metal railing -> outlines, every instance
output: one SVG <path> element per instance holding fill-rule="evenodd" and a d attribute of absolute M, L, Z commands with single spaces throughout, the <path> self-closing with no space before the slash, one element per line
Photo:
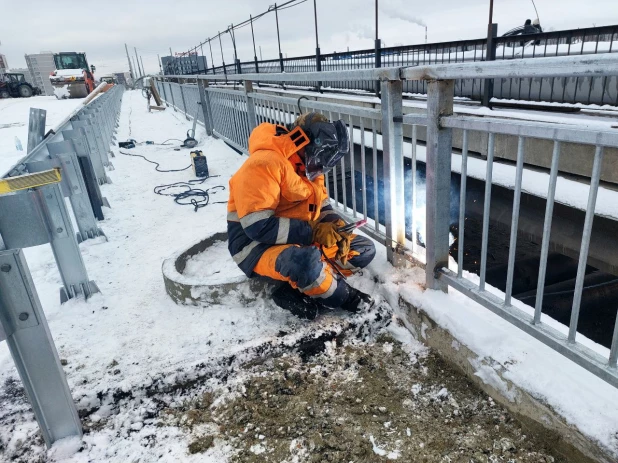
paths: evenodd
<path fill-rule="evenodd" d="M 299 73 L 261 74 L 243 74 L 244 90 L 209 87 L 209 82 L 225 81 L 226 76 L 212 75 L 159 77 L 156 83 L 162 94 L 174 95 L 174 88 L 187 88 L 187 81 L 198 91 L 206 133 L 223 139 L 235 148 L 246 153 L 249 134 L 256 125 L 263 122 L 280 124 L 292 122 L 299 114 L 297 99 L 253 91 L 253 82 L 294 82 L 381 81 L 381 109 L 375 109 L 310 100 L 301 102 L 303 111 L 318 110 L 333 120 L 342 118 L 348 125 L 352 150 L 325 179 L 334 206 L 347 218 L 363 217 L 370 219 L 363 231 L 386 245 L 388 260 L 396 266 L 411 261 L 426 266 L 426 288 L 445 291 L 451 286 L 614 386 L 618 387 L 618 322 L 614 328 L 609 355 L 583 345 L 577 338 L 578 319 L 604 148 L 618 146 L 618 134 L 609 130 L 590 130 L 574 125 L 452 115 L 456 81 L 463 79 L 558 79 L 613 78 L 618 75 L 618 55 L 598 55 L 585 57 L 563 57 L 409 67 Z M 561 146 L 569 142 L 596 146 L 586 216 L 583 230 L 570 326 L 561 330 L 541 319 L 543 294 Z M 525 142 L 527 138 L 551 140 L 554 146 L 548 191 L 535 307 L 528 309 L 512 296 Z M 487 290 L 486 279 L 495 138 L 499 133 L 518 137 L 518 145 L 506 291 L 501 297 Z M 488 134 L 488 150 L 483 210 L 481 263 L 478 283 L 465 276 L 462 269 L 466 206 L 466 173 L 469 138 L 476 132 Z M 422 82 L 428 89 L 427 110 L 421 114 L 403 114 L 402 99 L 405 83 Z M 449 270 L 450 203 L 458 195 L 458 271 Z M 453 129 L 463 136 L 461 190 L 451 192 Z M 416 172 L 419 129 L 426 130 L 426 184 L 419 185 Z M 426 197 L 425 210 L 418 207 L 421 186 Z M 187 113 L 186 98 L 183 107 L 167 99 L 168 103 Z M 417 237 L 420 229 L 424 236 L 424 249 Z M 166 80 L 184 80 L 183 86 Z"/>
<path fill-rule="evenodd" d="M 235 76 L 240 73 L 281 73 L 281 62 L 286 73 L 367 69 L 378 67 L 399 67 L 487 61 L 487 38 L 381 48 L 377 57 L 375 49 L 368 49 L 319 55 L 319 68 L 317 55 L 258 61 L 250 61 L 205 69 L 204 74 Z M 518 60 L 528 58 L 618 53 L 618 25 L 608 26 L 556 31 L 521 36 L 496 37 L 494 41 L 495 60 Z M 618 76 L 582 76 L 575 78 L 559 77 L 496 78 L 493 82 L 493 94 L 494 98 L 546 102 L 618 105 Z M 481 101 L 487 79 L 474 78 L 456 79 L 455 96 Z M 330 80 L 323 86 L 335 89 L 378 91 L 376 82 L 365 80 Z M 423 80 L 406 80 L 403 84 L 403 91 L 412 94 L 427 94 L 427 82 Z M 302 80 L 290 81 L 290 85 L 320 87 L 321 78 L 313 81 Z M 270 79 L 254 79 L 255 82 L 276 82 Z"/>
<path fill-rule="evenodd" d="M 61 303 L 78 296 L 87 297 L 99 291 L 97 285 L 90 280 L 79 248 L 79 242 L 104 235 L 97 222 L 104 219 L 102 205 L 110 206 L 102 195 L 99 186 L 110 182 L 106 171 L 113 168 L 109 158 L 111 145 L 114 140 L 123 92 L 123 86 L 115 86 L 86 105 L 82 105 L 55 128 L 45 133 L 46 111 L 32 108 L 30 114 L 27 155 L 6 173 L 1 182 L 18 186 L 0 197 L 0 341 L 6 340 L 41 430 L 45 442 L 49 447 L 57 440 L 70 436 L 82 436 L 81 424 L 22 249 L 47 243 L 51 245 L 63 285 L 60 290 Z M 48 173 L 59 172 L 53 181 L 27 184 L 33 173 Z M 70 209 L 64 199 L 69 198 Z"/>

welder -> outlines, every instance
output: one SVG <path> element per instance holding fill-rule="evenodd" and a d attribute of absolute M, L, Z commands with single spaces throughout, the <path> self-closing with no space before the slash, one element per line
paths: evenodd
<path fill-rule="evenodd" d="M 367 238 L 340 230 L 346 224 L 331 206 L 325 186 L 324 174 L 332 169 L 349 150 L 349 137 L 344 121 L 331 122 L 323 115 L 315 111 L 301 115 L 291 126 L 262 123 L 253 130 L 249 139 L 249 157 L 230 180 L 230 196 L 228 206 L 228 224 L 229 250 L 234 260 L 248 277 L 259 275 L 283 282 L 272 294 L 273 301 L 279 306 L 302 318 L 313 319 L 325 308 L 340 308 L 354 313 L 373 304 L 370 296 L 350 286 L 345 278 L 369 264 L 375 255 L 375 245 Z"/>

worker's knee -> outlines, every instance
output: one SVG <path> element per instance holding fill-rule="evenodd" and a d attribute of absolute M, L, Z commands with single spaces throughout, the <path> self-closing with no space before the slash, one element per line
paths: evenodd
<path fill-rule="evenodd" d="M 356 268 L 364 268 L 375 258 L 376 250 L 373 241 L 365 237 L 357 235 L 351 242 L 350 249 L 355 255 L 349 259 L 349 263 Z"/>
<path fill-rule="evenodd" d="M 300 288 L 310 287 L 319 278 L 323 268 L 320 251 L 314 247 L 301 247 L 293 246 L 283 250 L 276 259 L 275 266 L 275 270 L 286 278 L 288 278 Z"/>

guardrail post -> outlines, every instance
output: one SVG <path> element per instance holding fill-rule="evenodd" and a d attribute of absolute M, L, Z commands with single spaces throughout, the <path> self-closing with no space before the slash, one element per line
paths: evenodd
<path fill-rule="evenodd" d="M 449 253 L 450 197 L 452 140 L 452 129 L 441 127 L 440 118 L 445 116 L 453 115 L 454 80 L 447 81 L 429 81 L 428 86 L 426 164 L 426 288 L 447 291 L 449 287 L 437 278 L 436 272 L 443 267 L 448 267 Z"/>
<path fill-rule="evenodd" d="M 180 90 L 183 106 L 183 110 L 185 114 L 186 119 L 189 120 L 190 120 L 190 118 L 188 114 L 186 104 L 183 88 L 181 83 L 180 82 L 178 83 Z"/>
<path fill-rule="evenodd" d="M 46 110 L 35 108 L 30 108 L 27 151 L 28 155 L 43 139 L 45 134 L 46 116 Z"/>
<path fill-rule="evenodd" d="M 253 88 L 252 81 L 244 80 L 244 88 L 247 105 L 247 114 L 249 126 L 249 133 L 257 126 L 257 122 L 255 110 L 254 100 L 252 96 L 249 95 L 253 93 Z"/>
<path fill-rule="evenodd" d="M 71 220 L 68 213 L 62 192 L 59 185 L 51 185 L 35 189 L 38 197 L 39 206 L 48 232 L 50 242 L 64 286 L 60 291 L 61 304 L 81 294 L 86 298 L 100 291 L 96 284 L 88 279 L 87 272 L 79 248 Z"/>
<path fill-rule="evenodd" d="M 384 189 L 387 247 L 387 259 L 395 266 L 403 266 L 404 260 L 398 248 L 405 243 L 404 179 L 403 140 L 402 84 L 401 80 L 384 82 L 385 89 L 382 93 L 381 105 L 382 111 L 383 166 L 384 172 Z"/>
<path fill-rule="evenodd" d="M 82 426 L 43 311 L 32 279 L 21 249 L 0 251 L 0 326 L 0 342 L 3 330 L 18 372 L 28 396 L 45 442 L 49 448 L 57 440 L 72 436 L 82 437 Z"/>
<path fill-rule="evenodd" d="M 200 101 L 203 112 L 204 119 L 206 132 L 208 136 L 213 136 L 213 130 L 214 128 L 211 110 L 209 95 L 205 88 L 208 87 L 208 81 L 198 79 L 198 88 L 200 97 Z"/>
<path fill-rule="evenodd" d="M 488 30 L 486 56 L 486 61 L 494 61 L 496 57 L 496 47 L 495 38 L 497 38 L 498 25 L 496 23 L 488 24 Z M 494 83 L 494 79 L 485 79 L 483 92 L 482 99 L 482 106 L 490 107 L 490 102 L 493 96 Z"/>

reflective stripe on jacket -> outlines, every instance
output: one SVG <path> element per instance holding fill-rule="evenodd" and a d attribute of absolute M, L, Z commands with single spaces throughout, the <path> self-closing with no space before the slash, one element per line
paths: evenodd
<path fill-rule="evenodd" d="M 324 184 L 324 177 L 320 176 L 312 182 L 304 175 L 304 165 L 297 153 L 298 149 L 288 134 L 287 128 L 267 123 L 262 123 L 252 131 L 249 140 L 249 157 L 230 180 L 229 189 L 230 195 L 228 205 L 228 246 L 233 259 L 248 276 L 252 276 L 254 267 L 266 249 L 273 245 L 289 244 L 310 245 L 312 241 L 312 229 L 308 221 L 322 219 L 321 214 L 325 213 L 323 217 L 334 218 Z"/>

